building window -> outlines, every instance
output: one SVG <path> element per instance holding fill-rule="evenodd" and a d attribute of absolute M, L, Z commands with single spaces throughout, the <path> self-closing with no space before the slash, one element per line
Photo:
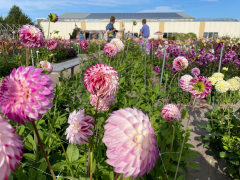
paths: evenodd
<path fill-rule="evenodd" d="M 163 38 L 167 38 L 167 33 L 164 33 L 163 36 Z"/>
<path fill-rule="evenodd" d="M 203 35 L 204 38 L 213 38 L 215 35 L 217 37 L 218 36 L 218 32 L 204 32 Z"/>

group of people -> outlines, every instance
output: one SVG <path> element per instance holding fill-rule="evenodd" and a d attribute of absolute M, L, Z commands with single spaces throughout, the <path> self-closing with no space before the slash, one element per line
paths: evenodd
<path fill-rule="evenodd" d="M 116 37 L 116 32 L 118 32 L 114 26 L 113 24 L 115 23 L 115 17 L 113 16 L 110 17 L 110 22 L 106 27 L 106 31 L 108 36 L 107 37 L 108 42 L 109 42 L 114 38 Z M 143 19 L 142 22 L 142 29 L 140 29 L 139 36 L 144 42 L 144 44 L 148 43 L 148 39 L 150 34 L 150 30 L 148 25 L 146 23 L 146 19 Z M 129 30 L 127 36 L 129 37 L 133 37 L 132 36 L 130 33 L 130 32 Z M 112 36 L 109 36 L 111 32 Z"/>
<path fill-rule="evenodd" d="M 110 18 L 110 22 L 111 23 L 107 24 L 106 28 L 107 36 L 107 41 L 109 42 L 114 38 L 116 37 L 116 33 L 118 32 L 114 26 L 113 24 L 115 23 L 115 18 L 116 17 L 112 16 Z M 140 29 L 139 36 L 144 42 L 144 44 L 148 43 L 148 39 L 150 34 L 150 30 L 148 25 L 146 23 L 146 19 L 143 19 L 142 22 L 142 29 Z M 79 35 L 79 38 L 81 42 L 84 38 L 82 30 Z M 129 30 L 127 36 L 129 37 L 133 37 L 132 36 L 130 33 L 130 32 Z M 72 35 L 69 32 L 70 39 L 73 39 Z"/>

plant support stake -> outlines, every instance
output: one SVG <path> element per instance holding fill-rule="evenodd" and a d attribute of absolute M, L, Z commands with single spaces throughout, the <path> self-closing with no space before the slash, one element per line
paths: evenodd
<path fill-rule="evenodd" d="M 222 59 L 223 48 L 225 47 L 222 46 L 221 50 L 220 59 L 219 63 L 218 72 L 220 72 Z M 213 108 L 215 105 L 217 95 L 217 91 L 215 89 L 215 95 L 213 103 Z"/>
<path fill-rule="evenodd" d="M 34 66 L 34 62 L 33 58 L 32 49 L 31 50 L 32 62 L 33 67 Z"/>
<path fill-rule="evenodd" d="M 160 84 L 162 84 L 163 73 L 164 71 L 165 64 L 166 52 L 166 48 L 164 51 L 164 55 L 162 67 L 161 77 L 160 80 Z"/>

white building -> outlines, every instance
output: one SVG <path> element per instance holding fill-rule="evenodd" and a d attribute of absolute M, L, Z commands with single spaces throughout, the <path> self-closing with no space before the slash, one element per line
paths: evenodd
<path fill-rule="evenodd" d="M 158 31 L 163 32 L 165 36 L 173 33 L 188 33 L 193 32 L 199 37 L 211 37 L 215 34 L 221 36 L 228 35 L 232 37 L 240 37 L 240 22 L 236 19 L 225 18 L 215 19 L 208 18 L 202 19 L 196 19 L 193 17 L 182 12 L 166 12 L 162 13 L 158 13 L 66 13 L 59 16 L 59 20 L 55 23 L 51 23 L 50 28 L 50 32 L 55 30 L 60 31 L 58 35 L 65 39 L 69 39 L 69 33 L 72 33 L 76 25 L 83 30 L 106 30 L 106 26 L 110 20 L 110 16 L 115 16 L 116 20 L 114 26 L 118 30 L 122 30 L 123 27 L 125 27 L 125 32 L 131 32 L 138 33 L 142 27 L 142 19 L 146 19 L 150 29 L 150 38 L 156 38 L 161 37 L 153 34 Z M 48 20 L 46 19 L 41 22 L 38 20 L 45 35 L 46 36 L 48 32 Z M 133 20 L 137 20 L 137 25 L 133 27 Z"/>

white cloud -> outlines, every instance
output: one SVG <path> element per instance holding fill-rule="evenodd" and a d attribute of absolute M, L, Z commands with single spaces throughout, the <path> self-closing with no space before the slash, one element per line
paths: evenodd
<path fill-rule="evenodd" d="M 200 0 L 202 1 L 215 2 L 219 2 L 219 0 Z"/>
<path fill-rule="evenodd" d="M 180 6 L 177 5 L 173 5 L 172 7 L 170 6 L 159 6 L 157 7 L 153 10 L 149 10 L 139 11 L 142 12 L 180 12 L 184 11 L 182 10 L 175 8 Z"/>

